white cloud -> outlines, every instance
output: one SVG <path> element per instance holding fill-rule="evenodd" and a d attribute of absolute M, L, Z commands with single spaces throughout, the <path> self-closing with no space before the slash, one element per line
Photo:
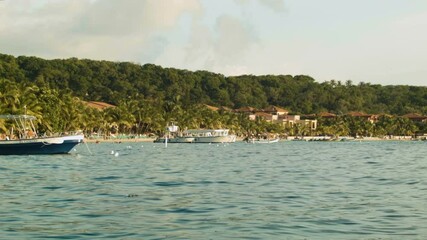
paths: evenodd
<path fill-rule="evenodd" d="M 145 34 L 148 32 L 161 30 L 174 27 L 183 13 L 193 13 L 197 14 L 201 9 L 198 0 L 147 0 L 143 1 L 139 0 L 123 0 L 119 1 L 111 0 L 99 0 L 91 4 L 89 9 L 86 10 L 80 21 L 78 28 L 89 34 L 109 34 L 113 35 L 122 34 L 128 35 L 141 34 Z"/>
<path fill-rule="evenodd" d="M 152 59 L 156 58 L 155 53 L 160 53 L 163 45 L 168 43 L 162 35 L 175 28 L 184 14 L 188 14 L 196 16 L 200 15 L 201 7 L 198 0 L 123 0 L 119 1 L 111 0 L 48 1 L 43 4 L 33 0 L 21 1 L 17 0 L 8 2 L 0 10 L 4 13 L 0 14 L 0 19 L 3 24 L 0 28 L 0 51 L 7 53 L 22 55 L 35 55 L 48 58 L 65 57 L 73 57 L 130 61 L 140 58 L 140 53 Z M 156 44 L 161 39 L 160 44 Z"/>
<path fill-rule="evenodd" d="M 427 60 L 427 50 L 424 46 L 427 41 L 427 13 L 420 8 L 404 12 L 394 9 L 395 13 L 384 13 L 392 10 L 391 6 L 409 6 L 403 3 L 395 3 L 386 7 L 380 17 L 374 7 L 385 7 L 381 4 L 374 4 L 364 17 L 349 10 L 334 7 L 338 0 L 315 4 L 300 0 L 209 0 L 10 0 L 0 1 L 0 52 L 15 55 L 33 55 L 45 58 L 65 58 L 72 57 L 158 64 L 167 67 L 174 67 L 195 70 L 203 69 L 228 75 L 249 74 L 308 74 L 320 81 L 333 79 L 344 80 L 391 83 L 409 81 L 426 86 L 424 64 Z M 361 9 L 369 3 L 365 2 L 356 5 Z M 289 11 L 284 14 L 285 4 Z"/>
<path fill-rule="evenodd" d="M 246 6 L 251 4 L 252 3 L 256 2 L 262 6 L 266 7 L 274 11 L 278 11 L 279 12 L 285 10 L 285 5 L 284 0 L 234 0 L 236 3 L 242 6 Z"/>
<path fill-rule="evenodd" d="M 258 0 L 259 3 L 264 5 L 268 7 L 273 10 L 278 11 L 283 11 L 285 9 L 285 5 L 283 0 Z"/>
<path fill-rule="evenodd" d="M 215 28 L 216 32 L 216 40 L 215 49 L 218 56 L 219 57 L 218 61 L 225 62 L 234 62 L 244 57 L 245 53 L 258 40 L 254 33 L 250 31 L 252 30 L 239 20 L 230 16 L 222 16 L 218 18 Z"/>
<path fill-rule="evenodd" d="M 422 47 L 427 40 L 427 12 L 419 14 L 398 18 L 385 24 L 375 32 L 371 32 L 362 36 L 358 39 L 336 47 L 331 49 L 332 56 L 328 57 L 324 64 L 321 64 L 326 68 L 318 70 L 319 75 L 323 78 L 328 75 L 332 78 L 334 73 L 335 78 L 340 78 L 344 80 L 351 79 L 357 82 L 361 81 L 368 82 L 376 82 L 381 81 L 385 84 L 391 84 L 395 83 L 404 84 L 409 84 L 426 85 L 427 81 L 421 76 L 426 76 L 425 63 L 427 60 L 427 49 Z M 331 73 L 326 74 L 326 69 L 333 69 L 333 65 L 340 66 L 340 69 L 336 69 Z"/>
<path fill-rule="evenodd" d="M 214 28 L 212 28 L 201 24 L 199 22 L 195 22 L 192 28 L 189 44 L 186 48 L 185 56 L 185 65 L 189 68 L 196 66 L 200 69 L 207 69 L 225 74 L 243 73 L 241 69 L 246 69 L 245 64 L 245 60 L 251 49 L 257 45 L 258 39 L 252 29 L 240 20 L 228 15 L 222 15 L 217 18 Z"/>

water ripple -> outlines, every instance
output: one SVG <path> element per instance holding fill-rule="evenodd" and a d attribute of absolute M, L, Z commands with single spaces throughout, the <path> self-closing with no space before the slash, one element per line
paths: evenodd
<path fill-rule="evenodd" d="M 93 154 L 87 153 L 87 146 L 78 146 L 76 154 L 53 156 L 0 156 L 0 191 L 2 195 L 0 207 L 0 237 L 6 239 L 229 239 L 423 239 L 427 236 L 427 162 L 424 157 L 427 153 L 426 143 L 384 142 L 349 142 L 345 143 L 315 142 L 281 142 L 277 144 L 258 145 L 239 143 L 226 145 L 216 144 L 171 144 L 166 148 L 160 144 L 144 143 L 143 149 L 140 143 L 122 144 L 88 144 Z M 112 150 L 120 153 L 117 157 L 110 154 Z"/>

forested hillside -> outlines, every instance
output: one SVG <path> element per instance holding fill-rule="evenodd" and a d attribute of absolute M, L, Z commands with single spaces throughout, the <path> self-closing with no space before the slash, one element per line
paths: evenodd
<path fill-rule="evenodd" d="M 350 81 L 342 82 L 333 80 L 321 83 L 308 76 L 273 75 L 255 76 L 250 75 L 230 77 L 205 71 L 191 71 L 160 67 L 152 64 L 140 65 L 132 63 L 70 59 L 46 60 L 35 57 L 17 57 L 0 54 L 0 114 L 29 114 L 38 117 L 38 127 L 41 133 L 60 132 L 82 130 L 88 135 L 96 133 L 105 135 L 121 133 L 132 134 L 163 133 L 166 125 L 173 121 L 183 128 L 227 128 L 240 135 L 261 134 L 266 132 L 295 135 L 345 135 L 360 136 L 410 135 L 427 133 L 427 124 L 423 122 L 412 122 L 407 118 L 399 116 L 409 113 L 427 114 L 427 88 L 411 86 L 385 86 L 362 83 L 355 85 Z M 211 111 L 204 104 L 232 108 L 249 106 L 257 108 L 263 108 L 272 105 L 288 109 L 294 114 L 313 114 L 323 112 L 335 113 L 339 117 L 332 119 L 319 119 L 317 131 L 307 130 L 306 126 L 291 126 L 267 122 L 261 118 L 251 121 L 247 115 L 224 111 Z M 373 114 L 382 114 L 376 124 L 345 114 L 351 111 L 358 111 Z M 103 101 L 117 106 L 100 111 L 88 106 L 84 101 Z M 14 126 L 0 120 L 0 134 L 6 133 Z"/>
<path fill-rule="evenodd" d="M 231 108 L 238 108 L 244 106 L 250 106 L 258 108 L 274 105 L 289 109 L 294 113 L 304 114 L 317 113 L 326 111 L 338 114 L 344 114 L 350 111 L 360 111 L 373 114 L 382 113 L 397 115 L 413 113 L 427 114 L 427 88 L 412 86 L 388 86 L 374 85 L 367 83 L 354 84 L 349 80 L 343 82 L 333 80 L 321 83 L 308 76 L 275 75 L 257 76 L 248 75 L 231 77 L 205 71 L 189 71 L 162 67 L 150 64 L 142 65 L 126 62 L 95 61 L 91 60 L 74 58 L 68 59 L 46 60 L 35 57 L 0 55 L 0 79 L 5 79 L 19 83 L 27 82 L 46 87 L 63 91 L 68 90 L 72 95 L 84 100 L 102 101 L 117 105 L 122 100 L 131 98 L 149 100 L 161 103 L 171 101 L 184 107 L 202 103 L 217 106 L 225 106 Z"/>

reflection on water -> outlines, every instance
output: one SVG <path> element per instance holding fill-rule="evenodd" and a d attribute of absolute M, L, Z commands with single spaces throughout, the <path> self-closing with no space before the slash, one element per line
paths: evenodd
<path fill-rule="evenodd" d="M 146 143 L 98 144 L 79 145 L 70 155 L 40 156 L 0 156 L 0 236 L 6 239 L 56 238 L 61 239 L 85 238 L 152 239 L 387 239 L 423 239 L 427 237 L 427 177 L 426 144 L 421 142 L 281 142 L 274 144 L 253 145 L 239 142 L 234 144 L 169 144 L 167 149 L 161 144 Z"/>

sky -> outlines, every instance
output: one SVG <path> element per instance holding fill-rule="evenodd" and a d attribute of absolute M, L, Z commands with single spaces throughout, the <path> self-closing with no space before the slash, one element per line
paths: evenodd
<path fill-rule="evenodd" d="M 361 82 L 373 84 L 427 86 L 427 0 L 241 0 L 0 0 L 0 53 L 18 56 L 35 56 L 46 59 L 71 58 L 133 62 L 139 64 L 153 63 L 160 66 L 191 70 L 205 70 L 230 76 L 247 74 L 258 75 L 309 75 L 319 82 L 334 80 L 345 82 L 350 79 L 355 85 Z"/>

